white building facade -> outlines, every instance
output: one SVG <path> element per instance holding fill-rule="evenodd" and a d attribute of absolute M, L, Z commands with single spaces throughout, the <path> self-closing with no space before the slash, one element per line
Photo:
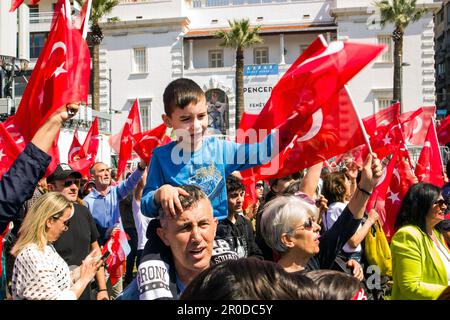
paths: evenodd
<path fill-rule="evenodd" d="M 195 80 L 205 91 L 211 108 L 210 125 L 223 133 L 234 134 L 235 126 L 235 52 L 233 48 L 224 48 L 219 46 L 220 41 L 213 36 L 216 31 L 228 28 L 228 20 L 248 18 L 252 25 L 260 25 L 263 43 L 245 50 L 245 112 L 258 113 L 270 95 L 270 90 L 308 44 L 322 33 L 328 41 L 336 39 L 388 44 L 389 48 L 385 53 L 367 67 L 348 84 L 362 118 L 390 105 L 392 98 L 393 58 L 392 25 L 381 28 L 378 17 L 371 6 L 372 1 L 334 0 L 251 0 L 137 1 L 125 0 L 115 8 L 110 16 L 119 18 L 120 22 L 102 24 L 105 36 L 102 46 L 102 70 L 106 73 L 111 68 L 112 82 L 112 107 L 124 112 L 114 116 L 113 132 L 120 130 L 134 99 L 139 98 L 141 102 L 141 113 L 147 128 L 160 124 L 163 111 L 162 94 L 167 84 L 178 77 L 186 77 Z M 435 104 L 434 81 L 434 50 L 433 13 L 442 4 L 430 0 L 417 2 L 431 10 L 427 15 L 407 28 L 404 40 L 403 99 L 403 111 L 414 110 L 421 106 Z M 108 107 L 107 84 L 106 80 L 101 86 L 105 91 L 101 102 L 103 109 Z M 220 113 L 213 109 L 215 102 Z"/>
<path fill-rule="evenodd" d="M 192 78 L 206 91 L 210 114 L 210 126 L 223 133 L 233 135 L 235 131 L 235 49 L 219 47 L 219 39 L 214 38 L 214 32 L 228 28 L 228 20 L 249 19 L 252 25 L 261 25 L 260 34 L 265 42 L 245 50 L 245 112 L 258 113 L 269 97 L 271 89 L 300 54 L 320 33 L 330 42 L 335 39 L 388 44 L 388 50 L 374 62 L 368 66 L 348 84 L 362 118 L 390 105 L 392 97 L 393 59 L 392 24 L 382 28 L 378 25 L 379 19 L 371 5 L 373 0 L 135 0 L 123 0 L 102 23 L 104 37 L 100 52 L 100 111 L 112 115 L 112 134 L 118 133 L 123 126 L 134 99 L 139 98 L 142 122 L 145 130 L 154 127 L 162 123 L 161 116 L 164 112 L 162 94 L 168 83 L 179 77 Z M 431 0 L 419 0 L 418 4 L 431 9 L 421 20 L 407 27 L 404 42 L 403 92 L 404 111 L 414 110 L 422 105 L 435 105 L 434 80 L 434 49 L 433 12 L 441 7 L 441 3 Z M 52 1 L 41 0 L 38 7 L 30 7 L 30 57 L 32 61 L 50 24 L 45 18 L 51 16 Z M 111 17 L 118 17 L 120 22 L 107 22 Z"/>

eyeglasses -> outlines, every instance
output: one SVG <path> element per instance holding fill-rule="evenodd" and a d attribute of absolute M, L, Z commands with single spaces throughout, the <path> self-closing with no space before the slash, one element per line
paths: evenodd
<path fill-rule="evenodd" d="M 295 228 L 288 233 L 292 233 L 301 228 L 305 229 L 306 230 L 312 230 L 313 226 L 314 226 L 315 220 L 313 217 L 308 217 L 308 219 L 301 225 Z"/>
<path fill-rule="evenodd" d="M 65 180 L 64 183 L 64 187 L 68 187 L 72 185 L 73 184 L 75 184 L 78 188 L 80 184 L 80 179 L 74 179 L 72 180 Z"/>
<path fill-rule="evenodd" d="M 265 186 L 261 183 L 256 183 L 255 187 L 258 188 L 262 188 Z"/>
<path fill-rule="evenodd" d="M 443 199 L 439 199 L 437 200 L 432 204 L 434 205 L 438 205 L 440 207 L 444 206 L 442 205 L 447 205 L 447 202 Z"/>

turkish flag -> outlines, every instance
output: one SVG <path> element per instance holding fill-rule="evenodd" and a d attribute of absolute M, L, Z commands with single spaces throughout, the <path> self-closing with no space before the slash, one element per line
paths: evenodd
<path fill-rule="evenodd" d="M 60 0 L 55 7 L 52 27 L 23 95 L 16 114 L 7 119 L 5 126 L 13 136 L 21 135 L 25 143 L 30 142 L 36 132 L 48 118 L 52 114 L 58 109 L 68 103 L 73 102 L 87 103 L 89 86 L 90 64 L 89 49 L 79 30 L 73 28 L 71 21 L 64 15 L 64 2 Z M 47 170 L 46 175 L 51 173 L 59 162 L 58 135 L 48 153 L 52 156 L 52 161 Z"/>
<path fill-rule="evenodd" d="M 411 185 L 417 182 L 417 180 L 412 170 L 410 163 L 409 154 L 403 142 L 402 144 L 393 155 L 388 165 L 384 170 L 382 177 L 377 186 L 372 193 L 367 206 L 367 210 L 374 208 L 376 209 L 380 216 L 384 231 L 389 242 L 395 232 L 395 222 L 403 199 Z"/>
<path fill-rule="evenodd" d="M 138 100 L 136 99 L 130 111 L 126 122 L 123 127 L 121 132 L 120 147 L 118 163 L 117 177 L 119 177 L 124 173 L 127 161 L 131 159 L 134 141 L 133 136 L 141 132 L 140 116 L 139 111 Z"/>
<path fill-rule="evenodd" d="M 289 146 L 283 150 L 270 162 L 258 168 L 259 178 L 257 179 L 276 178 L 283 177 L 311 166 L 354 148 L 365 143 L 365 141 L 356 113 L 347 93 L 346 89 L 342 89 L 340 93 L 332 98 L 312 115 L 308 120 L 303 123 Z M 275 167 L 279 164 L 279 168 Z"/>
<path fill-rule="evenodd" d="M 376 153 L 378 158 L 382 159 L 387 155 L 394 152 L 400 142 L 400 140 L 396 138 L 401 135 L 398 125 L 398 117 L 401 104 L 397 103 L 391 106 L 363 119 L 362 120 L 367 133 L 369 137 L 370 144 L 374 153 Z M 367 145 L 361 145 L 344 154 L 337 157 L 335 161 L 338 163 L 342 161 L 345 157 L 352 157 L 358 166 L 362 166 L 365 158 L 369 152 Z"/>
<path fill-rule="evenodd" d="M 159 146 L 169 143 L 171 140 L 166 134 L 166 130 L 167 128 L 165 124 L 162 124 L 157 127 L 141 133 L 140 132 L 132 136 L 135 142 L 136 142 L 133 148 L 134 150 L 139 156 L 142 159 L 147 163 L 150 163 L 150 161 L 153 149 Z"/>
<path fill-rule="evenodd" d="M 102 251 L 102 255 L 108 251 L 110 252 L 110 256 L 106 259 L 105 263 L 109 274 L 110 274 L 111 284 L 113 285 L 122 277 L 126 270 L 126 258 L 131 250 L 128 244 L 128 241 L 130 238 L 123 229 L 117 228 L 112 231 L 111 236 L 105 244 Z"/>
<path fill-rule="evenodd" d="M 282 152 L 268 164 L 259 168 L 260 178 L 280 177 L 310 166 L 318 162 L 324 161 L 328 157 L 344 152 L 360 144 L 358 138 L 352 140 L 348 138 L 356 131 L 360 131 L 359 126 L 354 126 L 355 122 L 347 122 L 345 127 L 330 118 L 329 111 L 337 117 L 336 110 L 329 110 L 341 104 L 350 104 L 347 94 L 339 94 L 342 87 L 383 50 L 385 46 L 338 41 L 328 45 L 322 36 L 319 36 L 302 54 L 282 77 L 273 89 L 267 103 L 253 124 L 253 131 L 238 138 L 245 140 L 256 134 L 256 138 L 251 139 L 250 143 L 261 141 L 273 128 L 282 128 L 297 113 L 296 119 L 306 119 L 302 121 L 291 121 L 289 131 L 296 133 L 296 140 L 289 136 L 289 141 L 280 141 L 279 147 Z M 336 108 L 342 111 L 338 117 L 344 124 L 348 116 L 353 119 L 354 111 L 347 113 L 347 109 Z M 343 131 L 336 136 L 337 132 L 329 125 L 332 123 Z M 337 138 L 342 138 L 350 144 L 344 148 Z M 333 151 L 332 143 L 340 146 Z M 291 143 L 290 147 L 286 148 Z"/>
<path fill-rule="evenodd" d="M 300 119 L 309 119 L 312 114 L 321 108 L 323 104 L 336 95 L 347 82 L 351 80 L 356 74 L 381 53 L 385 46 L 371 44 L 336 41 L 328 45 L 321 34 L 300 56 L 277 83 L 271 92 L 270 98 L 254 123 L 254 130 L 265 129 L 270 130 L 277 127 L 283 123 L 295 112 L 300 113 Z"/>
<path fill-rule="evenodd" d="M 428 129 L 432 120 L 435 116 L 436 108 L 435 106 L 431 106 L 427 107 L 419 107 L 416 111 L 412 111 L 404 113 L 399 116 L 400 123 L 402 124 L 405 140 L 407 144 L 418 145 L 422 145 L 424 144 Z"/>
<path fill-rule="evenodd" d="M 76 160 L 77 162 L 80 158 L 84 158 L 84 151 L 81 144 L 80 143 L 78 137 L 78 128 L 76 128 L 74 132 L 73 139 L 73 140 L 69 149 L 68 156 L 68 163 L 73 169 L 72 165 Z"/>
<path fill-rule="evenodd" d="M 82 175 L 84 177 L 90 178 L 90 170 L 91 166 L 95 163 L 96 156 L 98 151 L 99 141 L 98 118 L 96 117 L 93 122 L 88 132 L 85 140 L 82 147 L 78 144 L 81 148 L 78 153 L 79 157 L 71 162 L 70 153 L 69 154 L 69 164 L 74 170 L 79 171 Z"/>
<path fill-rule="evenodd" d="M 433 121 L 429 126 L 425 142 L 419 157 L 415 170 L 415 174 L 420 182 L 425 182 L 433 184 L 440 187 L 444 185 L 443 169 L 439 146 L 437 139 L 435 128 Z"/>
<path fill-rule="evenodd" d="M 450 142 L 450 115 L 443 119 L 439 122 L 439 126 L 437 128 L 437 134 L 439 142 L 441 145 L 445 145 Z"/>

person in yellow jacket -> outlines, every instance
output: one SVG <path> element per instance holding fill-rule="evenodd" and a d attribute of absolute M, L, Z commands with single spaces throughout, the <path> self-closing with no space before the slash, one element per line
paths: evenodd
<path fill-rule="evenodd" d="M 398 230 L 393 237 L 391 243 L 393 274 L 393 284 L 391 300 L 417 300 L 436 299 L 450 283 L 450 252 L 446 246 L 442 235 L 435 227 L 444 217 L 446 206 L 439 187 L 426 183 L 419 183 L 410 187 L 403 200 L 395 225 Z"/>

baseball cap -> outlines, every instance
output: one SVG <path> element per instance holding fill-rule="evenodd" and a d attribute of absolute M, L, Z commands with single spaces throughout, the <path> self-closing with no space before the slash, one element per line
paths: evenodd
<path fill-rule="evenodd" d="M 53 173 L 49 176 L 47 178 L 47 183 L 51 183 L 56 180 L 63 180 L 70 176 L 73 176 L 78 179 L 81 179 L 82 177 L 81 173 L 72 169 L 69 165 L 64 163 L 59 163 Z"/>

